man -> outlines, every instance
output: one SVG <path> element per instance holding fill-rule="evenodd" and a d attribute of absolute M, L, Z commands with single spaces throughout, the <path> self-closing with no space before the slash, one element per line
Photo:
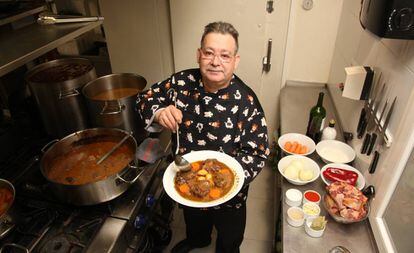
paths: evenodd
<path fill-rule="evenodd" d="M 173 253 L 188 252 L 192 249 L 210 245 L 212 229 L 214 225 L 217 231 L 216 252 L 238 252 L 243 239 L 246 221 L 246 202 L 249 184 L 262 169 L 269 154 L 266 123 L 263 110 L 254 92 L 234 74 L 240 59 L 238 53 L 238 33 L 231 24 L 223 22 L 215 22 L 207 25 L 201 39 L 201 46 L 197 51 L 197 61 L 200 68 L 187 70 L 172 75 L 169 79 L 153 85 L 150 90 L 138 96 L 137 105 L 138 111 L 149 129 L 154 121 L 173 132 L 179 129 L 180 139 L 180 154 L 198 150 L 211 150 L 220 151 L 232 156 L 242 165 L 245 173 L 245 181 L 242 190 L 231 200 L 219 206 L 208 209 L 202 209 L 183 207 L 184 216 L 186 225 L 186 239 L 180 242 L 172 249 Z M 177 106 L 174 105 L 174 98 Z"/>

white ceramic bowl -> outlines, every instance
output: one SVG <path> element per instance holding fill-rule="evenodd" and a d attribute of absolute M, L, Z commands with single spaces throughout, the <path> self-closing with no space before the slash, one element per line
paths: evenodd
<path fill-rule="evenodd" d="M 315 143 L 312 139 L 305 135 L 297 133 L 288 133 L 279 137 L 278 142 L 279 147 L 280 147 L 285 153 L 294 155 L 295 153 L 289 152 L 283 148 L 287 141 L 293 142 L 296 141 L 301 144 L 306 146 L 308 148 L 308 152 L 307 152 L 303 154 L 299 154 L 306 156 L 312 154 L 315 150 Z"/>
<path fill-rule="evenodd" d="M 289 182 L 295 185 L 304 185 L 306 184 L 314 181 L 319 177 L 320 173 L 320 168 L 318 164 L 316 162 L 309 158 L 304 156 L 298 155 L 289 155 L 284 157 L 279 161 L 278 165 L 278 169 L 281 175 Z M 289 166 L 291 162 L 298 159 L 302 161 L 303 163 L 305 168 L 310 168 L 313 172 L 313 178 L 310 180 L 306 181 L 302 181 L 298 179 L 296 180 L 290 179 L 285 176 L 284 171 L 285 170 L 287 166 Z"/>
<path fill-rule="evenodd" d="M 294 227 L 299 227 L 303 225 L 305 220 L 305 217 L 302 209 L 298 207 L 290 207 L 287 211 L 287 220 L 288 224 L 289 224 Z M 295 219 L 292 215 L 293 212 L 295 212 L 299 213 L 302 217 L 298 219 Z"/>
<path fill-rule="evenodd" d="M 359 171 L 355 168 L 351 166 L 346 164 L 334 163 L 329 163 L 322 167 L 320 175 L 321 178 L 326 185 L 328 185 L 332 183 L 333 182 L 329 180 L 324 177 L 323 172 L 324 171 L 328 168 L 331 167 L 343 169 L 356 172 L 358 174 L 358 178 L 355 187 L 361 190 L 365 187 L 365 181 L 364 177 L 360 171 Z"/>
<path fill-rule="evenodd" d="M 305 219 L 312 217 L 316 217 L 320 215 L 321 210 L 318 204 L 310 202 L 306 202 L 308 203 L 303 204 L 302 209 L 304 213 L 305 217 Z M 309 208 L 317 210 L 316 211 L 316 213 L 311 214 L 306 212 L 305 210 Z"/>
<path fill-rule="evenodd" d="M 296 189 L 295 189 L 291 188 L 293 189 L 288 189 L 285 193 L 285 200 L 286 204 L 293 207 L 294 206 L 295 206 L 297 207 L 301 205 L 302 201 L 302 192 Z"/>
<path fill-rule="evenodd" d="M 323 234 L 326 228 L 326 224 L 325 227 L 321 230 L 316 230 L 311 228 L 312 221 L 317 217 L 309 217 L 311 218 L 307 218 L 305 224 L 305 231 L 309 236 L 314 237 L 321 237 Z"/>
<path fill-rule="evenodd" d="M 350 146 L 343 142 L 335 140 L 323 140 L 316 145 L 316 151 L 317 153 L 322 159 L 325 163 L 344 163 L 342 164 L 348 163 L 354 160 L 356 155 L 354 149 Z"/>

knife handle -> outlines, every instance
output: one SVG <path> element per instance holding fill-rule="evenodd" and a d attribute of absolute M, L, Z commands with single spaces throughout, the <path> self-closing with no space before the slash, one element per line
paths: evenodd
<path fill-rule="evenodd" d="M 357 127 L 357 132 L 358 134 L 361 130 L 362 125 L 364 118 L 365 120 L 366 113 L 365 108 L 364 106 L 361 110 L 360 116 Z"/>
<path fill-rule="evenodd" d="M 362 121 L 361 125 L 360 130 L 358 133 L 358 139 L 361 139 L 363 136 L 365 132 L 367 127 L 367 123 L 368 123 L 366 119 L 364 118 Z"/>
<path fill-rule="evenodd" d="M 369 169 L 369 173 L 372 174 L 375 172 L 379 158 L 380 158 L 380 155 L 378 151 L 375 151 L 374 153 L 374 157 L 370 165 Z"/>
<path fill-rule="evenodd" d="M 360 113 L 358 123 L 357 129 L 357 133 L 359 133 L 361 130 L 362 124 L 362 120 L 364 120 L 367 113 L 365 111 L 365 107 L 362 107 L 361 111 L 361 115 Z"/>
<path fill-rule="evenodd" d="M 375 144 L 377 138 L 377 134 L 375 133 L 373 133 L 371 137 L 371 138 L 367 152 L 368 157 L 370 154 L 371 156 L 371 152 L 373 151 L 373 148 Z"/>
<path fill-rule="evenodd" d="M 365 154 L 366 153 L 370 142 L 371 136 L 368 132 L 365 136 L 365 137 L 362 144 L 361 151 L 360 150 L 361 154 Z"/>

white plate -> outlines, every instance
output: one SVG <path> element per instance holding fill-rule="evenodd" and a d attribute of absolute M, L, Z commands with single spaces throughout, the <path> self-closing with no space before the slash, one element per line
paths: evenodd
<path fill-rule="evenodd" d="M 321 172 L 320 174 L 321 178 L 326 185 L 328 185 L 332 183 L 333 182 L 327 179 L 323 176 L 323 172 L 328 168 L 331 167 L 343 169 L 356 172 L 358 174 L 358 178 L 355 187 L 361 190 L 365 187 L 365 180 L 363 175 L 355 168 L 346 164 L 336 163 L 331 163 L 322 167 Z"/>
<path fill-rule="evenodd" d="M 172 199 L 181 204 L 186 206 L 199 208 L 203 208 L 216 206 L 224 203 L 233 198 L 241 189 L 243 185 L 244 181 L 244 171 L 242 167 L 239 162 L 232 157 L 224 153 L 219 152 L 215 151 L 205 150 L 207 151 L 194 151 L 182 156 L 191 163 L 194 162 L 209 159 L 216 159 L 226 165 L 231 169 L 235 176 L 234 185 L 227 194 L 220 198 L 212 201 L 206 202 L 202 202 L 194 201 L 186 199 L 179 194 L 174 186 L 174 180 L 176 175 L 176 171 L 173 166 L 173 162 L 169 165 L 164 173 L 163 180 L 163 185 L 166 192 Z"/>

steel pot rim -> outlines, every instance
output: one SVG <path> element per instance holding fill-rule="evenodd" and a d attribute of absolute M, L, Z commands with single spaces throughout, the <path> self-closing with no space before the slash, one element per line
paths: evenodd
<path fill-rule="evenodd" d="M 25 82 L 29 83 L 32 85 L 38 85 L 53 84 L 56 86 L 64 84 L 68 84 L 74 82 L 76 82 L 92 71 L 94 71 L 95 68 L 91 60 L 85 58 L 77 57 L 71 57 L 69 58 L 63 58 L 57 59 L 40 64 L 34 67 L 27 72 L 24 77 Z M 84 63 L 92 66 L 92 69 L 79 76 L 75 78 L 63 81 L 57 82 L 37 82 L 30 80 L 30 76 L 31 78 L 37 72 L 47 68 L 53 66 L 57 63 L 65 63 L 67 62 L 82 62 Z"/>
<path fill-rule="evenodd" d="M 82 88 L 82 94 L 83 94 L 85 98 L 94 102 L 104 103 L 107 102 L 115 102 L 135 96 L 137 95 L 133 95 L 127 96 L 121 98 L 115 99 L 104 99 L 106 100 L 99 99 L 95 99 L 90 96 L 89 96 L 87 91 L 91 86 L 95 85 L 100 81 L 105 79 L 109 79 L 113 77 L 123 76 L 137 78 L 143 81 L 144 82 L 144 86 L 141 91 L 140 89 L 139 92 L 140 92 L 145 89 L 145 86 L 147 82 L 145 78 L 143 76 L 133 73 L 113 73 L 103 76 L 99 77 L 86 83 Z"/>

